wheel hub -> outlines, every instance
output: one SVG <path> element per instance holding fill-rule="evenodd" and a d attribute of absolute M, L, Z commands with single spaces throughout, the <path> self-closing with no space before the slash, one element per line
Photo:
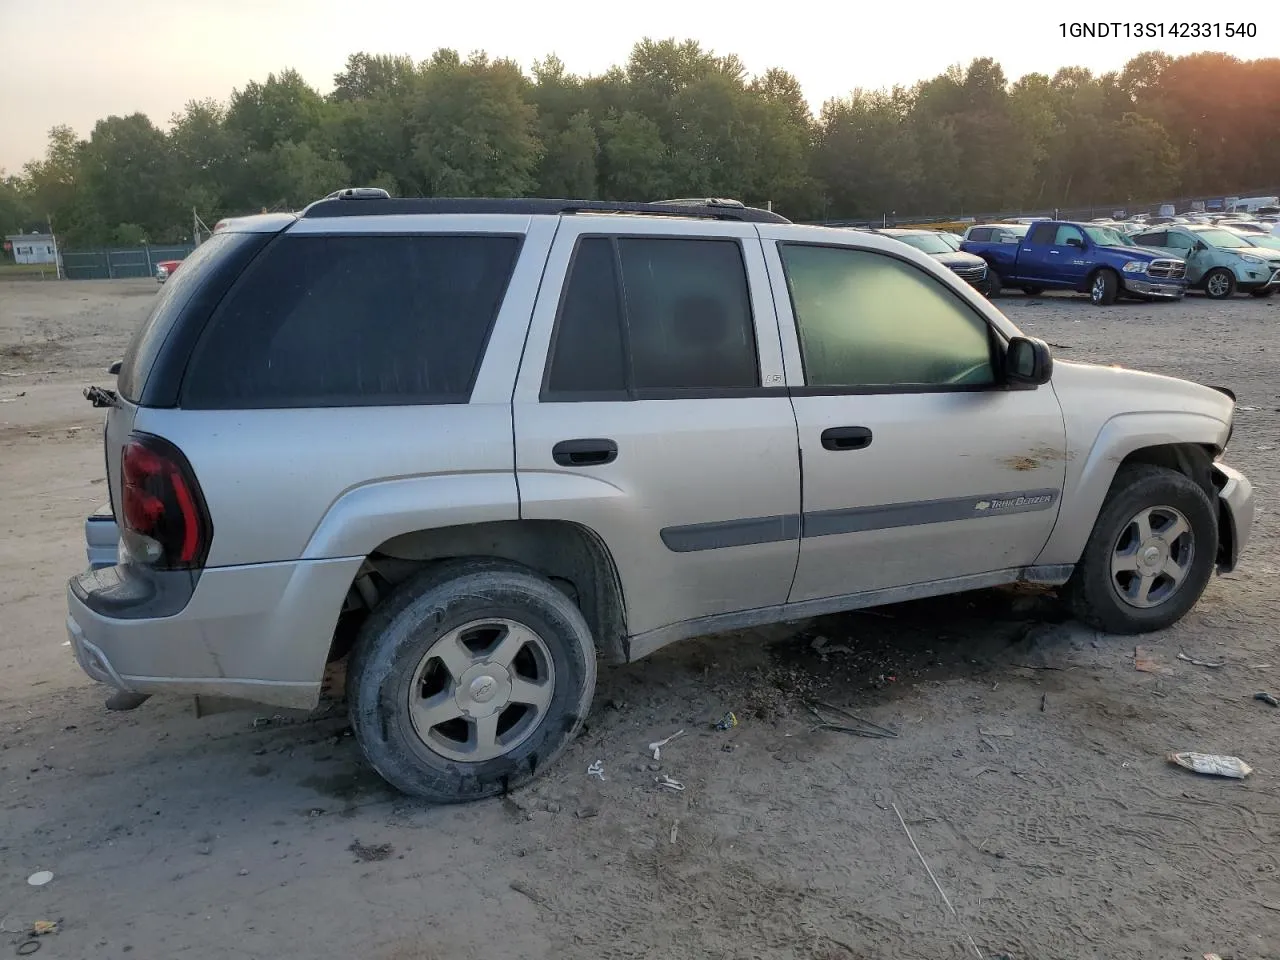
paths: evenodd
<path fill-rule="evenodd" d="M 1162 569 L 1170 554 L 1169 546 L 1165 541 L 1159 538 L 1152 538 L 1140 545 L 1137 555 L 1137 569 L 1144 575 L 1157 573 Z"/>
<path fill-rule="evenodd" d="M 460 712 L 467 717 L 477 719 L 488 716 L 500 711 L 510 702 L 511 686 L 511 673 L 502 665 L 487 661 L 475 665 L 466 670 L 455 688 L 455 701 Z"/>

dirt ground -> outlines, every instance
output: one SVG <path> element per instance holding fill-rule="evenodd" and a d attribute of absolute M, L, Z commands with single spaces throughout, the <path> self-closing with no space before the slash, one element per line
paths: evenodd
<path fill-rule="evenodd" d="M 1244 565 L 1212 583 L 1202 603 L 1174 630 L 1140 640 L 1161 673 L 1135 671 L 1135 643 L 1065 622 L 1052 599 L 1020 591 L 992 591 L 835 617 L 762 633 L 684 643 L 637 665 L 604 671 L 587 732 L 535 786 L 509 798 L 454 808 L 428 808 L 394 795 L 362 765 L 338 703 L 305 720 L 233 712 L 196 720 L 188 702 L 154 699 L 133 713 L 111 714 L 64 644 L 64 580 L 83 566 L 82 519 L 104 496 L 100 417 L 79 394 L 84 384 L 101 383 L 156 293 L 151 281 L 0 283 L 0 940 L 0 951 L 16 951 L 34 920 L 58 921 L 58 932 L 41 938 L 40 958 L 220 958 L 350 956 L 377 958 L 873 958 L 1199 958 L 1208 951 L 1239 960 L 1280 955 L 1280 712 L 1252 698 L 1261 689 L 1280 693 L 1277 491 L 1280 487 L 1280 301 L 1092 306 L 1083 297 L 1002 298 L 999 305 L 1028 332 L 1051 341 L 1062 358 L 1121 363 L 1234 387 L 1241 403 L 1229 460 L 1252 476 L 1260 512 Z M 901 733 L 895 740 L 814 731 L 803 698 L 831 701 Z M 1245 782 L 1199 777 L 1167 764 L 1169 751 L 1237 754 L 1256 768 Z M 955 911 L 953 916 L 911 844 L 897 811 Z M 683 729 L 655 763 L 645 745 Z M 741 723 L 725 733 L 711 726 L 728 709 Z M 684 782 L 682 793 L 656 786 L 660 773 Z M 1178 653 L 1226 665 L 1210 669 L 1178 659 Z M 40 869 L 55 876 L 42 888 L 26 883 Z M 604 780 L 585 774 L 600 759 Z"/>

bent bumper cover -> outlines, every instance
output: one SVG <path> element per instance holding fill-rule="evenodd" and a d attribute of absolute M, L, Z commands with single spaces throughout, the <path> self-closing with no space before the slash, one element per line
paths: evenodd
<path fill-rule="evenodd" d="M 1144 296 L 1168 299 L 1181 299 L 1185 294 L 1185 285 L 1179 282 L 1169 281 L 1155 281 L 1148 279 L 1136 279 L 1125 276 L 1124 281 L 1124 289 L 1128 292 Z"/>
<path fill-rule="evenodd" d="M 1255 507 L 1251 482 L 1243 474 L 1221 462 L 1214 462 L 1213 467 L 1218 494 L 1220 524 L 1228 528 L 1220 531 L 1220 537 L 1226 548 L 1219 557 L 1218 572 L 1225 573 L 1235 569 L 1239 559 L 1249 540 L 1254 517 Z"/>
<path fill-rule="evenodd" d="M 184 608 L 169 616 L 138 616 L 136 611 L 118 609 L 119 591 L 107 598 L 117 609 L 102 605 L 100 595 L 128 577 L 110 576 L 117 568 L 85 572 L 68 583 L 66 629 L 77 659 L 87 676 L 119 689 L 142 693 L 175 693 L 226 697 L 307 710 L 318 702 L 320 684 L 338 613 L 362 558 L 344 558 L 205 569 Z"/>

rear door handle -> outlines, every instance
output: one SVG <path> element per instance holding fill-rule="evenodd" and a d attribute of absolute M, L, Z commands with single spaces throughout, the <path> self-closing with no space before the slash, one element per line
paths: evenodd
<path fill-rule="evenodd" d="M 553 448 L 552 454 L 555 462 L 560 465 L 569 467 L 592 466 L 611 463 L 616 459 L 618 452 L 617 444 L 613 440 L 600 438 L 575 439 L 558 442 Z"/>
<path fill-rule="evenodd" d="M 821 445 L 828 450 L 837 451 L 865 449 L 872 443 L 872 431 L 868 428 L 860 426 L 830 427 L 821 433 Z"/>

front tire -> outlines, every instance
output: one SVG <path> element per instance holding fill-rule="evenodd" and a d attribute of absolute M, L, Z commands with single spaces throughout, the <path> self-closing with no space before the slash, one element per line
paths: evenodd
<path fill-rule="evenodd" d="M 1204 279 L 1204 287 L 1206 295 L 1211 299 L 1222 300 L 1228 299 L 1234 296 L 1236 292 L 1236 280 L 1232 272 L 1224 268 L 1216 268 L 1208 272 Z"/>
<path fill-rule="evenodd" d="M 1218 544 L 1218 519 L 1209 497 L 1201 486 L 1176 470 L 1144 464 L 1125 465 L 1118 471 L 1080 559 L 1064 592 L 1073 614 L 1084 623 L 1112 634 L 1137 634 L 1163 629 L 1180 620 L 1198 601 L 1212 575 Z"/>
<path fill-rule="evenodd" d="M 1095 273 L 1090 283 L 1090 299 L 1093 304 L 1101 306 L 1108 306 L 1114 304 L 1118 296 L 1119 286 L 1119 281 L 1115 272 L 1108 269 L 1101 269 Z"/>
<path fill-rule="evenodd" d="M 989 299 L 994 299 L 1000 296 L 1002 287 L 1001 281 L 999 276 L 991 265 L 988 265 L 988 270 L 984 294 Z"/>
<path fill-rule="evenodd" d="M 406 794 L 441 803 L 463 802 L 507 792 L 523 784 L 558 757 L 577 734 L 588 713 L 596 682 L 596 657 L 591 633 L 579 609 L 563 592 L 528 568 L 500 560 L 478 559 L 445 563 L 407 582 L 371 614 L 362 629 L 352 655 L 347 688 L 352 728 L 366 758 L 384 779 Z"/>

